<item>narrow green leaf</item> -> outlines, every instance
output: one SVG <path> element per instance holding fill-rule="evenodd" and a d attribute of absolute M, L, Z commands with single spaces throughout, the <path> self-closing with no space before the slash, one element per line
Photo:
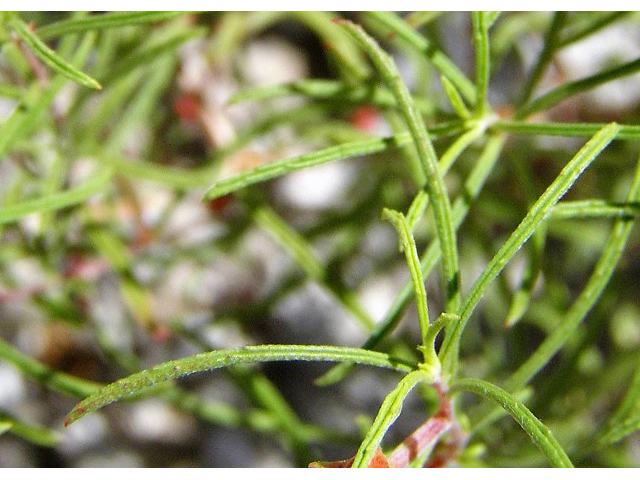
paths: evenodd
<path fill-rule="evenodd" d="M 507 121 L 497 121 L 491 124 L 491 129 L 508 133 L 539 136 L 544 135 L 566 137 L 591 137 L 607 124 L 597 123 L 536 123 L 514 120 Z M 619 125 L 620 131 L 616 138 L 620 140 L 636 140 L 640 139 L 640 126 L 634 125 Z"/>
<path fill-rule="evenodd" d="M 595 33 L 629 15 L 633 12 L 624 11 L 622 12 L 598 12 L 598 16 L 594 20 L 583 25 L 576 26 L 576 28 L 571 29 L 571 25 L 566 29 L 567 31 L 563 36 L 560 43 L 560 47 L 565 47 Z"/>
<path fill-rule="evenodd" d="M 524 272 L 522 276 L 521 283 L 513 298 L 504 322 L 505 328 L 510 328 L 514 325 L 523 317 L 527 310 L 538 278 L 542 267 L 542 260 L 546 239 L 546 223 L 533 233 L 531 241 L 529 245 Z M 526 162 L 516 159 L 512 164 L 521 187 L 527 201 L 527 208 L 530 208 L 536 201 L 538 193 L 535 183 L 535 173 L 530 162 Z"/>
<path fill-rule="evenodd" d="M 443 85 L 445 93 L 455 113 L 462 119 L 468 119 L 471 115 L 460 95 L 458 91 L 448 78 L 443 75 L 441 77 L 441 81 Z"/>
<path fill-rule="evenodd" d="M 487 30 L 490 29 L 500 16 L 502 12 L 498 11 L 487 11 L 489 12 L 484 12 Z"/>
<path fill-rule="evenodd" d="M 428 193 L 424 189 L 420 189 L 414 198 L 407 212 L 406 219 L 411 231 L 415 231 L 416 226 L 418 222 L 422 217 L 428 206 L 429 200 Z"/>
<path fill-rule="evenodd" d="M 431 42 L 417 32 L 403 20 L 393 13 L 389 12 L 365 12 L 365 19 L 371 19 L 395 33 L 397 37 L 411 47 L 417 50 L 422 55 L 426 56 L 433 65 L 456 86 L 465 99 L 471 104 L 475 104 L 476 100 L 476 94 L 474 85 L 454 63 L 441 51 Z"/>
<path fill-rule="evenodd" d="M 9 118 L 0 125 L 0 162 L 6 155 L 20 139 L 24 138 L 40 125 L 49 119 L 47 111 L 57 94 L 67 82 L 66 77 L 59 75 L 51 81 L 48 85 L 38 92 L 36 97 L 29 105 L 27 111 L 22 107 L 16 108 Z M 89 32 L 83 38 L 72 59 L 72 64 L 78 66 L 82 65 L 89 55 L 95 41 L 95 34 Z M 76 43 L 64 42 L 62 44 L 72 45 Z"/>
<path fill-rule="evenodd" d="M 473 311 L 490 284 L 549 214 L 555 205 L 597 156 L 617 135 L 619 128 L 616 124 L 610 124 L 598 132 L 592 139 L 588 141 L 562 170 L 558 176 L 539 198 L 516 229 L 495 255 L 471 289 L 459 313 L 461 318 L 456 324 L 454 328 L 448 330 L 440 352 L 440 357 L 448 375 L 455 375 L 459 344 L 462 332 Z"/>
<path fill-rule="evenodd" d="M 11 433 L 24 439 L 33 444 L 46 447 L 54 447 L 57 443 L 59 439 L 59 435 L 53 431 L 38 425 L 29 424 L 17 420 L 7 415 L 0 413 L 0 436 L 4 432 L 10 430 Z"/>
<path fill-rule="evenodd" d="M 427 343 L 427 335 L 429 328 L 429 317 L 427 303 L 427 296 L 415 242 L 411 233 L 411 228 L 406 218 L 399 212 L 385 208 L 382 214 L 383 219 L 390 221 L 394 226 L 399 234 L 413 284 L 422 338 L 422 345 L 425 349 L 431 347 Z"/>
<path fill-rule="evenodd" d="M 613 202 L 598 200 L 585 200 L 581 201 L 567 201 L 558 203 L 555 207 L 551 215 L 550 220 L 582 219 L 594 218 L 616 218 L 621 217 L 627 219 L 637 217 L 640 213 L 640 202 Z"/>
<path fill-rule="evenodd" d="M 277 361 L 350 361 L 355 363 L 393 369 L 403 372 L 410 372 L 413 368 L 404 361 L 394 359 L 386 354 L 354 348 L 326 346 L 300 345 L 261 345 L 259 346 L 250 346 L 234 350 L 218 350 L 164 363 L 132 375 L 108 385 L 81 401 L 66 417 L 65 425 L 69 425 L 82 417 L 122 398 L 138 393 L 151 386 L 173 379 L 241 363 L 257 363 Z"/>
<path fill-rule="evenodd" d="M 334 60 L 345 77 L 360 82 L 366 79 L 370 76 L 370 68 L 366 61 L 349 36 L 344 33 L 336 24 L 336 14 L 329 12 L 314 11 L 314 12 L 297 11 L 295 12 L 289 12 L 291 16 L 305 24 L 320 37 L 329 54 Z"/>
<path fill-rule="evenodd" d="M 457 138 L 442 155 L 439 162 L 439 166 L 440 174 L 444 177 L 462 153 L 472 144 L 477 140 L 484 135 L 484 126 L 480 124 L 474 128 L 466 132 Z M 416 225 L 428 207 L 429 203 L 429 196 L 423 187 L 418 193 L 414 199 L 407 214 L 407 220 L 413 232 Z"/>
<path fill-rule="evenodd" d="M 422 118 L 417 113 L 415 106 L 407 88 L 403 82 L 392 58 L 358 25 L 348 21 L 341 21 L 341 25 L 353 36 L 361 47 L 367 52 L 383 79 L 387 87 L 393 92 L 410 132 L 427 180 L 426 187 L 433 205 L 433 210 L 437 234 L 443 253 L 442 258 L 446 297 L 446 310 L 451 313 L 456 311 L 460 302 L 459 277 L 456 236 L 451 219 L 451 205 L 438 168 L 438 160 Z"/>
<path fill-rule="evenodd" d="M 380 444 L 386 432 L 400 415 L 404 400 L 417 383 L 426 379 L 425 374 L 420 371 L 414 371 L 405 376 L 399 383 L 396 388 L 389 393 L 383 402 L 375 419 L 359 448 L 354 458 L 352 468 L 364 468 L 368 467 Z"/>
<path fill-rule="evenodd" d="M 216 183 L 205 192 L 204 199 L 209 200 L 217 198 L 251 185 L 273 179 L 288 173 L 338 160 L 380 152 L 392 147 L 397 147 L 411 142 L 411 137 L 407 132 L 396 136 L 382 139 L 375 139 L 363 141 L 351 142 L 328 148 L 308 154 L 260 166 L 226 179 L 221 180 Z"/>
<path fill-rule="evenodd" d="M 487 95 L 490 71 L 490 56 L 488 32 L 489 24 L 486 17 L 485 12 L 472 12 L 473 36 L 475 47 L 476 71 L 476 99 L 475 112 L 478 117 L 482 117 L 487 109 Z"/>
<path fill-rule="evenodd" d="M 29 214 L 53 211 L 84 202 L 88 198 L 104 189 L 108 185 L 113 173 L 112 169 L 108 168 L 81 185 L 63 192 L 56 193 L 43 197 L 15 204 L 5 207 L 0 207 L 0 224 L 7 223 L 18 220 Z"/>
<path fill-rule="evenodd" d="M 636 369 L 634 376 L 622 402 L 608 423 L 605 431 L 601 438 L 601 442 L 606 443 L 614 443 L 640 429 L 640 365 Z"/>
<path fill-rule="evenodd" d="M 526 104 L 516 112 L 516 118 L 521 119 L 526 118 L 537 112 L 548 109 L 562 101 L 570 97 L 595 88 L 601 85 L 632 74 L 640 70 L 640 57 L 636 60 L 583 79 L 565 84 L 549 92 Z"/>
<path fill-rule="evenodd" d="M 506 391 L 490 383 L 475 379 L 466 379 L 455 382 L 450 388 L 450 392 L 467 391 L 481 395 L 499 404 L 510 414 L 529 436 L 537 447 L 545 454 L 553 467 L 573 467 L 571 461 L 553 435 L 550 429 L 537 419 L 527 407 Z"/>
<path fill-rule="evenodd" d="M 8 24 L 13 28 L 20 39 L 22 41 L 31 48 L 34 54 L 50 67 L 62 75 L 77 83 L 90 88 L 101 90 L 101 85 L 94 79 L 77 69 L 61 57 L 34 34 L 26 23 L 17 17 L 14 17 Z"/>
<path fill-rule="evenodd" d="M 408 14 L 405 18 L 406 23 L 414 29 L 416 30 L 435 20 L 439 17 L 446 12 L 434 11 L 415 11 Z"/>
<path fill-rule="evenodd" d="M 203 187 L 209 184 L 215 176 L 218 169 L 217 166 L 209 166 L 190 169 L 170 167 L 164 165 L 121 157 L 102 157 L 99 161 L 128 177 L 134 179 L 145 180 L 168 186 L 177 190 L 189 190 Z"/>
<path fill-rule="evenodd" d="M 329 281 L 325 268 L 307 241 L 283 219 L 275 211 L 263 205 L 254 212 L 254 218 L 258 224 L 289 252 L 296 262 L 310 278 L 320 283 L 325 289 L 329 293 L 369 331 L 373 329 L 374 322 L 356 298 L 342 291 Z"/>
<path fill-rule="evenodd" d="M 146 12 L 113 12 L 102 14 L 96 14 L 88 17 L 77 19 L 71 19 L 58 22 L 37 29 L 38 36 L 45 40 L 74 33 L 113 28 L 120 28 L 125 26 L 140 25 L 151 23 L 155 23 L 185 15 L 187 12 L 182 12 L 172 11 L 170 12 L 152 11 Z"/>
<path fill-rule="evenodd" d="M 145 77 L 145 81 L 140 87 L 137 93 L 125 109 L 107 140 L 101 146 L 101 155 L 106 156 L 118 156 L 126 142 L 134 135 L 138 134 L 138 125 L 150 122 L 150 117 L 156 112 L 161 96 L 171 86 L 166 82 L 176 67 L 179 59 L 172 57 L 162 56 L 149 65 L 149 72 Z"/>
<path fill-rule="evenodd" d="M 464 193 L 455 201 L 453 209 L 453 218 L 456 229 L 460 228 L 470 208 L 472 201 L 477 197 L 498 159 L 507 138 L 498 134 L 489 139 L 483 151 L 464 185 Z M 408 281 L 392 304 L 384 318 L 377 324 L 375 329 L 364 343 L 362 348 L 368 349 L 375 348 L 387 336 L 393 331 L 400 321 L 403 313 L 412 298 L 414 291 L 412 281 Z M 441 254 L 437 238 L 431 244 L 421 258 L 421 269 L 423 277 L 426 278 L 435 266 Z M 315 381 L 319 385 L 329 385 L 341 381 L 353 370 L 353 365 L 343 364 L 334 367 Z"/>
<path fill-rule="evenodd" d="M 520 104 L 523 104 L 530 100 L 535 88 L 552 58 L 554 53 L 559 47 L 559 40 L 560 32 L 567 19 L 567 12 L 555 12 L 551 23 L 548 30 L 544 36 L 544 46 L 531 73 L 528 78 L 522 93 Z"/>
<path fill-rule="evenodd" d="M 621 256 L 632 229 L 633 219 L 620 218 L 616 221 L 607 241 L 605 248 L 593 271 L 585 287 L 569 310 L 564 316 L 562 323 L 549 335 L 532 355 L 510 377 L 504 385 L 507 390 L 513 391 L 521 388 L 543 368 L 549 361 L 569 340 L 599 298 L 607 284 Z M 639 161 L 628 197 L 629 202 L 637 202 L 640 198 L 640 161 Z"/>
<path fill-rule="evenodd" d="M 0 359 L 12 364 L 21 371 L 21 373 L 36 380 L 49 387 L 66 394 L 79 397 L 90 395 L 98 390 L 99 384 L 82 379 L 57 371 L 22 353 L 0 337 Z"/>
<path fill-rule="evenodd" d="M 310 99 L 337 102 L 347 102 L 357 104 L 366 103 L 375 107 L 387 109 L 396 108 L 398 104 L 392 93 L 386 88 L 375 85 L 352 86 L 340 81 L 319 79 L 305 79 L 290 83 L 256 87 L 247 89 L 234 94 L 228 103 L 233 104 L 249 101 L 267 100 L 284 96 L 302 95 Z M 420 98 L 414 98 L 416 107 L 423 115 L 433 115 L 435 108 L 433 104 Z"/>
<path fill-rule="evenodd" d="M 189 27 L 186 31 L 182 29 L 171 36 L 155 43 L 151 45 L 147 45 L 119 61 L 116 68 L 108 70 L 108 74 L 103 78 L 101 78 L 102 82 L 106 84 L 140 66 L 147 66 L 157 60 L 160 56 L 169 54 L 178 55 L 179 51 L 178 47 L 184 43 L 193 39 L 204 36 L 209 31 L 204 27 Z"/>

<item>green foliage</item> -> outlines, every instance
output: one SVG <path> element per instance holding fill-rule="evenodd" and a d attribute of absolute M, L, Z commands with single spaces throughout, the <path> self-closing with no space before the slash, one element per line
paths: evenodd
<path fill-rule="evenodd" d="M 614 466 L 634 464 L 625 443 L 640 430 L 640 339 L 619 332 L 619 305 L 638 306 L 638 236 L 632 231 L 640 209 L 640 105 L 630 100 L 622 112 L 611 113 L 580 104 L 592 90 L 638 73 L 640 60 L 615 60 L 579 78 L 548 75 L 566 48 L 627 22 L 637 28 L 638 16 L 623 12 L 502 13 L 366 12 L 344 18 L 330 12 L 139 12 L 50 14 L 4 13 L 0 18 L 0 176 L 0 359 L 32 382 L 78 403 L 50 402 L 70 409 L 65 426 L 118 401 L 132 402 L 155 396 L 203 422 L 275 438 L 298 467 L 318 458 L 325 447 L 339 445 L 354 458 L 340 463 L 364 468 L 389 450 L 396 422 L 407 408 L 424 419 L 409 441 L 421 446 L 403 466 L 458 464 L 465 466 Z M 300 78 L 273 85 L 260 85 L 246 67 L 249 45 L 293 25 L 323 47 L 315 59 L 325 78 Z M 298 411 L 300 404 L 286 388 L 316 379 L 313 388 L 344 388 L 365 367 L 393 383 L 376 413 L 345 410 L 332 428 Z M 24 352 L 19 331 L 36 323 L 47 333 L 59 328 L 99 359 L 99 374 L 71 372 L 44 353 Z M 325 206 L 310 209 L 283 198 L 282 183 L 336 162 L 353 168 L 351 183 Z M 283 306 L 311 284 L 337 308 L 339 321 L 317 327 L 308 304 L 295 327 L 304 333 L 293 342 L 287 329 L 273 326 Z M 12 436 L 29 445 L 59 448 L 60 415 L 41 424 L 0 408 L 0 443 Z M 388 279 L 398 290 L 383 315 L 372 314 L 362 294 L 369 280 Z M 243 400 L 240 404 L 204 399 L 197 387 L 215 375 L 221 369 Z M 269 369 L 283 363 L 333 362 L 320 377 L 316 369 L 284 382 Z M 453 20 L 466 24 L 460 45 L 474 65 L 459 65 L 449 55 Z M 538 57 L 521 62 L 519 45 L 533 35 L 543 39 Z M 205 278 L 226 262 L 239 267 L 207 291 Z M 113 285 L 115 301 L 103 320 L 95 305 Z M 399 241 L 372 245 L 372 231 L 393 231 Z M 177 272 L 185 272 L 178 292 L 169 293 L 163 282 Z M 359 114 L 385 124 L 384 135 L 358 123 Z M 25 262 L 39 273 L 30 284 L 20 272 Z M 209 328 L 224 329 L 222 344 L 210 341 Z M 362 348 L 338 345 L 349 331 L 359 332 L 348 340 Z M 16 321 L 6 304 L 29 313 Z M 639 319 L 629 315 L 630 331 L 640 331 Z M 254 252 L 250 244 L 261 234 L 266 240 Z M 475 405 L 459 392 L 478 394 Z M 183 220 L 186 207 L 198 221 Z M 108 407 L 115 416 L 129 407 Z M 412 390 L 420 405 L 406 401 Z M 243 286 L 242 267 L 251 273 Z"/>

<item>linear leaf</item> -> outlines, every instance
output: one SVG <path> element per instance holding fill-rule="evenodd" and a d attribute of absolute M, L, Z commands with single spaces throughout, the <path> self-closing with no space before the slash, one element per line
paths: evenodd
<path fill-rule="evenodd" d="M 567 12 L 555 12 L 549 29 L 544 36 L 545 42 L 542 51 L 538 57 L 537 62 L 527 80 L 527 82 L 522 91 L 521 103 L 528 102 L 541 77 L 552 58 L 558 46 L 560 32 L 567 18 Z"/>
<path fill-rule="evenodd" d="M 488 32 L 490 21 L 487 17 L 485 12 L 472 12 L 473 36 L 475 47 L 476 69 L 476 99 L 475 112 L 478 117 L 482 116 L 487 108 L 487 94 L 490 70 L 490 58 Z"/>
<path fill-rule="evenodd" d="M 393 13 L 389 12 L 366 12 L 366 18 L 370 18 L 383 25 L 389 30 L 395 33 L 397 37 L 429 59 L 432 64 L 456 86 L 464 97 L 469 103 L 474 104 L 476 100 L 476 94 L 474 85 L 452 61 L 430 41 L 417 32 L 403 20 Z"/>
<path fill-rule="evenodd" d="M 583 79 L 565 84 L 524 105 L 516 114 L 516 118 L 520 119 L 528 117 L 534 113 L 548 109 L 567 98 L 592 89 L 604 84 L 640 71 L 640 57 L 634 61 L 625 64 Z"/>
<path fill-rule="evenodd" d="M 73 205 L 81 203 L 91 196 L 101 191 L 109 182 L 113 174 L 113 170 L 109 168 L 97 175 L 83 184 L 63 192 L 56 193 L 43 197 L 0 208 L 0 225 L 6 223 L 18 220 L 27 215 L 34 213 L 38 213 L 58 210 Z"/>
<path fill-rule="evenodd" d="M 550 220 L 580 219 L 594 218 L 615 218 L 619 217 L 630 218 L 637 217 L 640 213 L 640 202 L 612 202 L 600 200 L 585 200 L 581 201 L 571 201 L 561 202 L 556 205 L 551 215 Z"/>
<path fill-rule="evenodd" d="M 354 458 L 352 468 L 364 468 L 368 467 L 378 448 L 386 432 L 400 415 L 404 400 L 417 383 L 425 379 L 425 374 L 421 371 L 414 371 L 405 376 L 394 389 L 387 396 L 383 402 L 375 419 L 372 425 L 368 431 Z"/>
<path fill-rule="evenodd" d="M 467 391 L 481 395 L 498 403 L 510 414 L 529 436 L 536 445 L 548 458 L 553 467 L 573 467 L 571 461 L 553 435 L 550 429 L 534 416 L 532 412 L 514 397 L 506 391 L 488 382 L 476 379 L 466 379 L 455 382 L 450 388 L 450 392 Z"/>
<path fill-rule="evenodd" d="M 318 282 L 349 312 L 369 331 L 373 328 L 374 322 L 355 296 L 351 296 L 329 281 L 325 268 L 315 253 L 312 247 L 305 239 L 274 211 L 268 207 L 262 205 L 254 213 L 254 218 L 258 224 L 289 252 L 296 262 L 310 278 Z"/>
<path fill-rule="evenodd" d="M 399 212 L 385 208 L 382 214 L 383 219 L 390 221 L 396 229 L 401 239 L 402 250 L 404 251 L 413 284 L 421 331 L 423 348 L 428 348 L 427 341 L 427 333 L 429 329 L 429 320 L 426 291 L 414 238 L 411 233 L 411 228 L 406 218 Z"/>
<path fill-rule="evenodd" d="M 527 135 L 543 135 L 567 137 L 590 137 L 606 126 L 606 124 L 598 123 L 553 123 L 555 122 L 543 123 L 531 122 L 515 120 L 497 121 L 492 124 L 491 128 L 503 132 Z M 620 131 L 616 138 L 620 140 L 635 140 L 640 139 L 640 126 L 634 125 L 619 125 Z"/>
<path fill-rule="evenodd" d="M 97 391 L 100 385 L 96 383 L 75 377 L 55 370 L 22 353 L 0 337 L 0 359 L 10 363 L 20 370 L 23 374 L 36 380 L 60 392 L 75 396 L 81 397 L 89 395 Z"/>
<path fill-rule="evenodd" d="M 283 160 L 258 167 L 217 182 L 205 192 L 204 199 L 211 200 L 251 185 L 273 179 L 288 173 L 338 160 L 380 152 L 392 147 L 397 147 L 411 142 L 411 136 L 407 133 L 388 138 L 351 142 L 328 148 L 309 154 Z"/>
<path fill-rule="evenodd" d="M 634 219 L 627 219 L 621 218 L 616 221 L 607 241 L 606 246 L 592 273 L 585 287 L 569 310 L 564 316 L 563 320 L 528 359 L 513 373 L 505 384 L 507 390 L 512 391 L 522 388 L 570 339 L 580 324 L 599 298 L 607 284 L 621 256 L 632 229 Z M 640 197 L 640 161 L 639 161 L 628 197 L 629 201 L 637 201 Z"/>
<path fill-rule="evenodd" d="M 608 423 L 607 429 L 601 439 L 603 443 L 614 443 L 635 431 L 640 429 L 640 365 L 636 370 L 630 385 L 624 398 L 620 405 Z"/>
<path fill-rule="evenodd" d="M 58 442 L 59 436 L 56 432 L 38 425 L 29 424 L 18 420 L 2 413 L 0 413 L 0 436 L 5 431 L 9 431 L 13 434 L 22 438 L 33 444 L 48 447 L 54 447 Z"/>
<path fill-rule="evenodd" d="M 167 12 L 160 12 L 149 11 L 147 12 L 116 12 L 101 14 L 97 14 L 86 18 L 65 20 L 48 25 L 38 29 L 37 32 L 41 39 L 48 39 L 74 33 L 111 28 L 118 28 L 126 26 L 139 25 L 159 22 L 184 15 L 189 12 L 179 12 L 175 11 Z"/>
<path fill-rule="evenodd" d="M 433 211 L 437 234 L 443 254 L 442 259 L 446 296 L 446 310 L 453 314 L 460 304 L 459 274 L 456 235 L 451 218 L 451 205 L 438 166 L 438 160 L 422 117 L 418 115 L 412 98 L 406 86 L 403 82 L 392 57 L 382 50 L 380 46 L 358 25 L 348 21 L 340 21 L 341 25 L 353 36 L 361 47 L 367 52 L 383 79 L 387 87 L 393 92 L 405 121 L 408 126 L 415 147 L 426 177 L 426 188 L 429 194 L 433 207 Z"/>
<path fill-rule="evenodd" d="M 258 346 L 250 346 L 234 350 L 218 350 L 164 363 L 129 376 L 108 385 L 81 401 L 66 417 L 65 425 L 69 425 L 84 416 L 120 399 L 137 393 L 148 387 L 176 378 L 242 363 L 257 363 L 277 361 L 350 361 L 355 363 L 393 369 L 407 373 L 413 369 L 406 362 L 394 359 L 386 354 L 356 348 L 306 345 L 262 345 Z"/>
<path fill-rule="evenodd" d="M 459 228 L 466 217 L 472 201 L 477 197 L 499 157 L 506 140 L 504 136 L 498 135 L 490 138 L 487 143 L 475 166 L 464 185 L 464 193 L 455 202 L 453 208 L 453 218 L 455 226 Z M 376 347 L 386 336 L 390 334 L 399 323 L 403 313 L 413 296 L 414 291 L 412 281 L 409 281 L 403 288 L 394 301 L 383 319 L 377 324 L 375 329 L 364 343 L 362 348 L 369 349 Z M 431 243 L 421 258 L 421 268 L 423 277 L 427 277 L 435 266 L 441 254 L 437 239 Z M 320 385 L 327 385 L 338 382 L 347 376 L 353 366 L 343 364 L 334 367 L 315 381 Z"/>
<path fill-rule="evenodd" d="M 102 89 L 101 85 L 94 79 L 77 69 L 70 63 L 65 60 L 61 57 L 34 34 L 26 23 L 15 16 L 9 23 L 15 31 L 20 39 L 33 50 L 34 54 L 37 56 L 50 67 L 62 75 L 77 83 L 93 89 Z"/>
<path fill-rule="evenodd" d="M 363 102 L 381 108 L 397 108 L 397 102 L 393 95 L 388 89 L 374 85 L 353 86 L 341 81 L 318 79 L 306 79 L 290 83 L 256 87 L 243 90 L 232 96 L 228 103 L 233 104 L 249 101 L 266 100 L 285 96 L 302 95 L 311 99 L 362 104 Z M 434 105 L 420 98 L 415 98 L 416 108 L 425 115 L 430 115 L 434 113 Z"/>
<path fill-rule="evenodd" d="M 446 372 L 450 375 L 455 374 L 459 344 L 462 332 L 473 311 L 488 287 L 510 260 L 551 212 L 554 206 L 573 184 L 581 174 L 597 156 L 615 137 L 620 129 L 616 124 L 612 123 L 601 130 L 583 146 L 580 150 L 562 170 L 558 176 L 539 198 L 516 229 L 495 255 L 471 289 L 460 311 L 460 319 L 453 328 L 448 330 L 440 352 L 440 357 L 443 362 Z"/>
<path fill-rule="evenodd" d="M 561 48 L 580 40 L 594 33 L 627 16 L 633 12 L 603 12 L 593 21 L 570 30 L 564 34 L 560 44 Z"/>
<path fill-rule="evenodd" d="M 465 119 L 470 118 L 470 113 L 465 104 L 457 89 L 446 76 L 442 75 L 441 77 L 441 81 L 450 104 L 455 112 L 460 118 Z"/>
<path fill-rule="evenodd" d="M 6 153 L 21 139 L 25 137 L 30 133 L 38 126 L 48 119 L 47 110 L 50 106 L 58 93 L 67 82 L 66 77 L 59 75 L 40 91 L 35 99 L 30 103 L 29 108 L 25 111 L 23 107 L 16 108 L 9 118 L 0 126 L 0 161 L 4 158 Z M 87 33 L 83 38 L 79 46 L 73 56 L 72 64 L 79 66 L 85 62 L 90 53 L 95 41 L 95 33 Z"/>
<path fill-rule="evenodd" d="M 146 45 L 141 49 L 124 58 L 118 64 L 117 68 L 108 71 L 107 75 L 101 79 L 104 85 L 140 66 L 147 65 L 155 60 L 162 55 L 169 54 L 177 55 L 179 46 L 188 41 L 203 36 L 207 33 L 207 29 L 203 27 L 197 28 L 191 27 L 186 30 L 183 29 L 169 37 L 157 42 L 152 45 Z"/>

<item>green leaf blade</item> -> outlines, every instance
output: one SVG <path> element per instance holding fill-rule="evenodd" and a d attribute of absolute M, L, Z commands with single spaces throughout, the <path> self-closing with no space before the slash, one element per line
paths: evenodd
<path fill-rule="evenodd" d="M 455 374 L 459 344 L 462 332 L 474 309 L 479 302 L 490 283 L 496 278 L 510 260 L 551 212 L 554 206 L 603 149 L 614 139 L 620 129 L 617 124 L 613 123 L 602 129 L 583 146 L 580 150 L 562 170 L 558 176 L 536 202 L 516 229 L 495 255 L 489 264 L 472 287 L 466 300 L 460 311 L 460 319 L 453 328 L 448 331 L 440 353 L 446 372 L 450 375 Z"/>
<path fill-rule="evenodd" d="M 149 11 L 145 12 L 113 12 L 90 16 L 85 18 L 71 19 L 54 23 L 38 29 L 37 32 L 40 37 L 45 40 L 74 33 L 136 25 L 155 23 L 185 15 L 187 12 L 169 11 L 170 12 L 156 11 Z"/>
<path fill-rule="evenodd" d="M 412 367 L 385 354 L 356 348 L 306 345 L 262 345 L 246 347 L 234 350 L 218 350 L 164 363 L 129 376 L 108 385 L 81 401 L 66 417 L 65 425 L 69 425 L 84 416 L 120 399 L 137 393 L 147 388 L 169 380 L 186 376 L 196 373 L 212 370 L 243 363 L 256 363 L 278 361 L 349 361 L 354 363 L 392 369 L 404 372 L 412 371 Z"/>
<path fill-rule="evenodd" d="M 34 34 L 26 23 L 15 16 L 10 22 L 11 26 L 22 41 L 31 48 L 35 55 L 50 67 L 62 75 L 75 82 L 86 87 L 99 90 L 103 88 L 99 82 L 76 68 L 61 57 L 54 51 L 47 46 L 40 38 Z"/>
<path fill-rule="evenodd" d="M 546 455 L 552 466 L 566 468 L 573 467 L 571 461 L 551 432 L 531 411 L 514 397 L 506 391 L 488 382 L 475 379 L 466 379 L 455 382 L 451 387 L 450 392 L 467 391 L 478 394 L 498 403 L 510 414 L 529 436 L 537 447 Z"/>
<path fill-rule="evenodd" d="M 401 134 L 394 137 L 361 141 L 351 142 L 331 147 L 309 154 L 287 159 L 257 167 L 217 182 L 204 193 L 204 200 L 212 200 L 254 184 L 270 180 L 289 173 L 338 160 L 380 152 L 388 148 L 400 146 L 410 142 L 410 136 L 406 134 Z"/>

